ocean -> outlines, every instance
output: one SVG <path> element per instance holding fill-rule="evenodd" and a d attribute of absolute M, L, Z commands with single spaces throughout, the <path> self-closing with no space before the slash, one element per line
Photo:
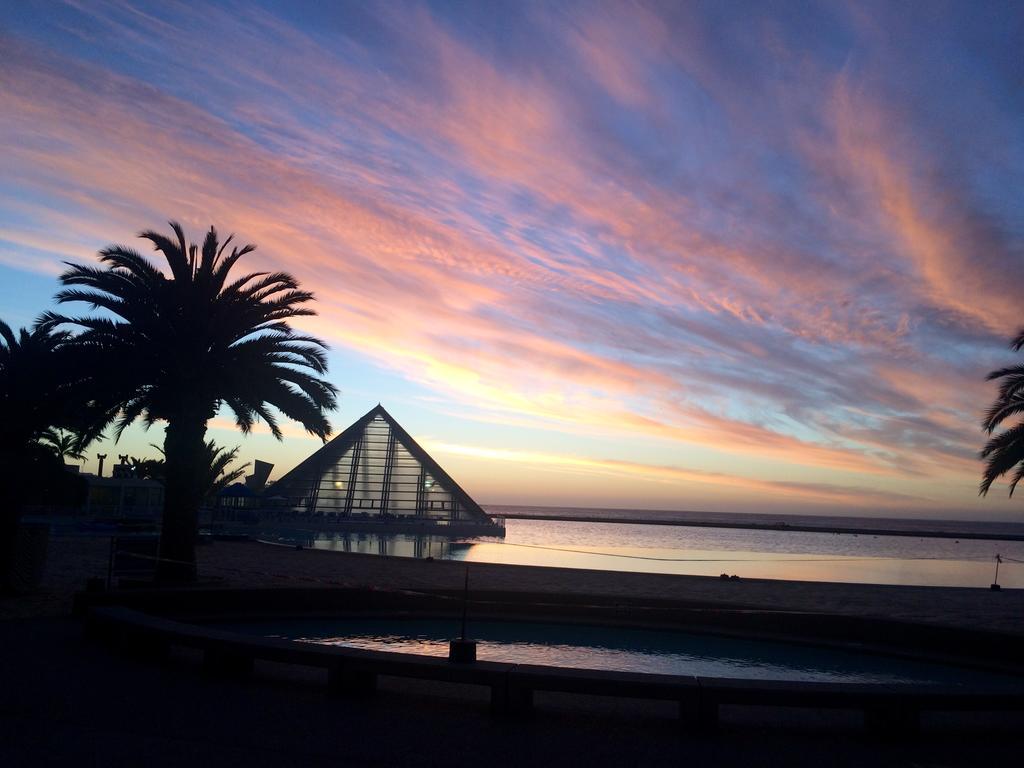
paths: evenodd
<path fill-rule="evenodd" d="M 988 588 L 995 577 L 996 555 L 1000 555 L 999 583 L 1006 588 L 1024 587 L 1024 541 L 1002 540 L 1000 536 L 1024 536 L 1024 524 L 969 521 L 739 514 L 646 510 L 499 506 L 485 507 L 492 516 L 505 518 L 505 539 L 488 537 L 450 541 L 436 536 L 389 535 L 357 532 L 305 532 L 288 538 L 321 549 L 455 560 L 605 570 L 791 580 Z M 849 533 L 809 532 L 784 528 L 802 526 L 825 527 L 854 531 Z M 703 527 L 699 523 L 771 526 L 767 529 Z M 621 523 L 615 520 L 654 519 L 678 524 Z M 885 535 L 884 530 L 917 533 L 922 535 Z M 953 533 L 952 538 L 934 538 L 926 534 Z M 515 519 L 508 515 L 527 515 L 534 519 Z M 993 538 L 955 538 L 956 534 Z M 589 518 L 583 521 L 549 518 Z"/>

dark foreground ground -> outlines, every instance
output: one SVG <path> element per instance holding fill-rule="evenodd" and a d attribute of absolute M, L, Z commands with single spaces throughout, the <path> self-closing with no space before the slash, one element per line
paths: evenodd
<path fill-rule="evenodd" d="M 0 766 L 300 766 L 593 766 L 700 765 L 723 766 L 940 766 L 1019 765 L 1024 744 L 1024 714 L 985 716 L 924 716 L 919 739 L 889 744 L 863 734 L 859 713 L 754 708 L 724 709 L 722 730 L 716 735 L 682 732 L 673 704 L 538 693 L 534 716 L 523 721 L 491 716 L 484 691 L 475 688 L 382 677 L 378 696 L 367 700 L 329 699 L 321 672 L 260 663 L 251 682 L 234 682 L 203 677 L 197 656 L 181 651 L 162 664 L 123 657 L 83 639 L 80 625 L 67 616 L 72 592 L 89 576 L 105 572 L 106 542 L 54 541 L 44 585 L 33 594 L 0 601 Z M 989 595 L 988 591 L 752 581 L 733 585 L 715 579 L 475 565 L 472 578 L 478 588 L 630 595 L 900 618 L 914 622 L 983 627 L 1021 633 L 1024 622 L 1022 590 Z M 460 588 L 465 570 L 459 564 L 304 551 L 246 543 L 220 544 L 200 550 L 201 574 L 216 586 L 374 586 L 381 588 Z"/>
<path fill-rule="evenodd" d="M 243 766 L 400 765 L 431 766 L 609 765 L 822 766 L 870 765 L 933 766 L 1020 764 L 1021 718 L 969 723 L 925 717 L 923 734 L 915 741 L 885 744 L 861 733 L 857 714 L 747 709 L 726 712 L 722 730 L 716 736 L 681 733 L 672 705 L 566 696 L 538 696 L 537 710 L 529 720 L 504 720 L 490 716 L 484 696 L 474 689 L 385 679 L 376 697 L 366 700 L 329 699 L 317 672 L 265 665 L 250 683 L 209 679 L 201 674 L 196 658 L 183 653 L 162 664 L 120 657 L 82 639 L 80 627 L 70 619 L 42 618 L 3 621 L 0 661 L 0 766 Z"/>

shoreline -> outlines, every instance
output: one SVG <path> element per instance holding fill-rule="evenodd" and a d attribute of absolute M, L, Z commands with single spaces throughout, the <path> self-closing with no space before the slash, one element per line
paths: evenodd
<path fill-rule="evenodd" d="M 666 519 L 659 518 L 623 517 L 612 518 L 595 516 L 545 515 L 517 513 L 505 514 L 494 512 L 491 517 L 505 520 L 516 519 L 521 520 L 650 525 L 791 532 L 826 533 L 840 535 L 861 535 L 1001 541 L 1024 541 L 1024 534 L 1009 534 L 949 531 L 939 531 L 821 526 L 781 522 L 769 523 Z"/>
<path fill-rule="evenodd" d="M 709 576 L 639 573 L 470 562 L 470 589 L 659 599 L 726 609 L 776 610 L 883 618 L 925 624 L 994 630 L 1024 636 L 1024 589 L 1007 589 L 995 593 L 981 588 L 883 585 L 758 579 L 724 580 Z M 200 580 L 211 586 L 243 588 L 290 587 L 359 587 L 389 590 L 437 589 L 462 591 L 467 565 L 464 561 L 430 560 L 288 547 L 250 542 L 217 542 L 197 547 Z M 109 552 L 109 539 L 68 538 L 53 538 L 43 583 L 35 592 L 0 601 L 0 619 L 70 615 L 73 594 L 84 589 L 87 578 L 106 575 Z"/>

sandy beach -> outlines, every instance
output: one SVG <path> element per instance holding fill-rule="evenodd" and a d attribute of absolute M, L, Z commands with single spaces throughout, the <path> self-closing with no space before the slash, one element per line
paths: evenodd
<path fill-rule="evenodd" d="M 679 602 L 876 617 L 939 625 L 981 628 L 1024 635 L 1024 590 L 991 591 L 984 589 L 758 580 L 723 581 L 718 578 L 472 563 L 470 567 L 471 588 L 483 590 L 566 593 L 667 599 Z M 462 563 L 343 553 L 287 547 L 255 542 L 215 542 L 198 547 L 200 577 L 205 585 L 240 587 L 371 587 L 383 589 L 462 589 L 466 566 Z M 0 602 L 0 618 L 68 615 L 73 593 L 83 588 L 88 577 L 107 575 L 108 539 L 66 538 L 52 538 L 47 567 L 42 585 L 32 593 Z"/>

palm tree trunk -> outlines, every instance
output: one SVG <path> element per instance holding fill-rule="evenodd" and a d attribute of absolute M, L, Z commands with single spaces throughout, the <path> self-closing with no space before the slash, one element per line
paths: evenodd
<path fill-rule="evenodd" d="M 165 583 L 195 582 L 197 573 L 196 569 L 195 546 L 198 533 L 198 513 L 203 497 L 202 485 L 204 446 L 207 418 L 186 414 L 169 421 L 164 442 L 165 464 L 165 495 L 159 559 L 156 575 L 157 581 Z"/>

